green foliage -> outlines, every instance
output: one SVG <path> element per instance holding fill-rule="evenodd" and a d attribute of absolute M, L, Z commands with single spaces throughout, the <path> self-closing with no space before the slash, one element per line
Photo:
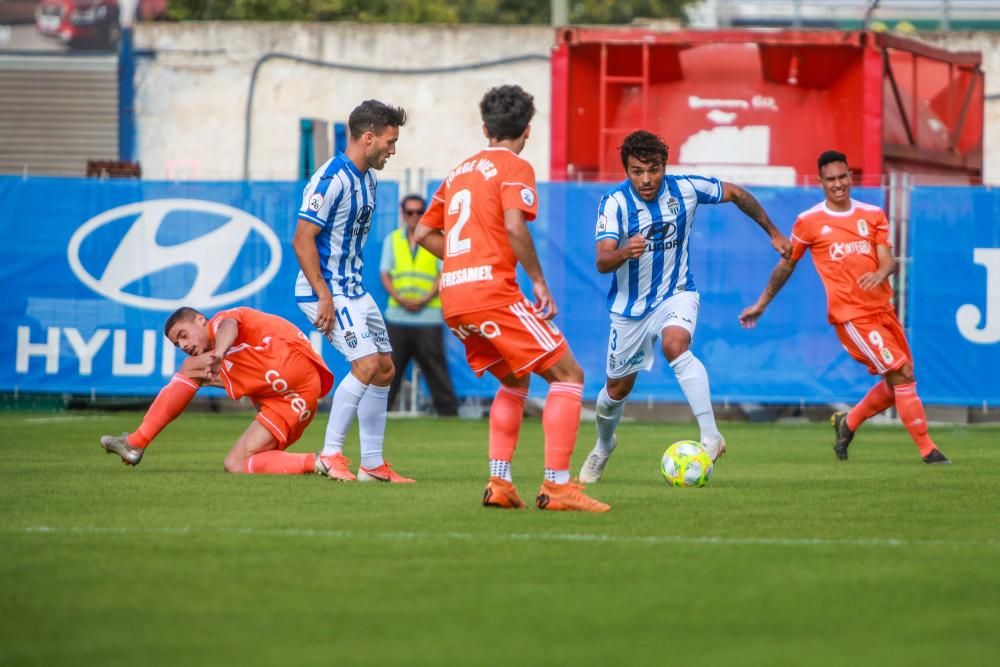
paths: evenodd
<path fill-rule="evenodd" d="M 335 21 L 417 23 L 546 24 L 550 22 L 550 3 L 543 0 L 171 0 L 169 7 L 169 17 L 178 20 Z M 629 23 L 638 18 L 680 18 L 682 7 L 697 0 L 570 0 L 570 22 L 574 24 L 612 24 Z"/>
<path fill-rule="evenodd" d="M 140 413 L 52 415 L 0 413 L 0 591 L 0 663 L 7 665 L 485 665 L 765 665 L 778 667 L 984 665 L 1000 653 L 1000 522 L 1000 427 L 935 427 L 932 434 L 955 464 L 938 468 L 924 465 L 902 427 L 866 425 L 854 441 L 849 462 L 835 461 L 829 424 L 721 424 L 730 448 L 704 489 L 670 489 L 657 469 L 665 444 L 697 434 L 695 424 L 624 423 L 604 480 L 587 491 L 612 505 L 611 513 L 596 515 L 484 509 L 479 505 L 486 477 L 487 421 L 391 420 L 386 432 L 386 453 L 396 468 L 419 481 L 405 486 L 338 483 L 314 476 L 227 476 L 221 460 L 252 414 L 185 414 L 162 433 L 137 469 L 126 468 L 99 448 L 98 436 L 136 427 Z M 542 433 L 537 418 L 525 420 L 512 474 L 522 496 L 530 502 L 542 477 Z M 326 417 L 322 414 L 292 451 L 314 451 L 321 445 Z M 572 468 L 576 471 L 593 443 L 594 425 L 582 425 Z M 350 437 L 345 452 L 357 461 L 357 439 Z"/>

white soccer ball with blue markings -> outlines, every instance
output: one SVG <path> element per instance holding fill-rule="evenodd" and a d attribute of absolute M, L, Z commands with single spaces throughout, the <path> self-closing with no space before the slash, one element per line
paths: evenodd
<path fill-rule="evenodd" d="M 690 440 L 683 440 L 671 444 L 664 453 L 661 460 L 661 471 L 665 479 L 670 485 L 678 487 L 700 487 L 705 485 L 711 478 L 713 471 L 713 464 L 711 458 L 700 443 Z"/>

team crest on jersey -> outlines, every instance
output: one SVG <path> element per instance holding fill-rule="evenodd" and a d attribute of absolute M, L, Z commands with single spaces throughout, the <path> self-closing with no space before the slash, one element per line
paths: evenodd
<path fill-rule="evenodd" d="M 308 209 L 314 212 L 319 211 L 323 204 L 325 200 L 324 196 L 319 193 L 315 193 L 310 196 L 308 203 Z"/>
<path fill-rule="evenodd" d="M 862 236 L 868 236 L 869 232 L 869 228 L 866 220 L 862 219 L 857 220 L 857 225 L 858 233 Z"/>
<path fill-rule="evenodd" d="M 521 188 L 520 195 L 522 200 L 526 206 L 533 206 L 535 199 L 535 195 L 531 188 Z"/>
<path fill-rule="evenodd" d="M 667 206 L 671 213 L 675 216 L 679 214 L 680 209 L 680 205 L 678 200 L 674 197 L 670 196 L 667 202 Z"/>
<path fill-rule="evenodd" d="M 345 332 L 345 341 L 348 347 L 352 349 L 356 348 L 358 343 L 357 338 L 353 331 L 349 330 Z"/>

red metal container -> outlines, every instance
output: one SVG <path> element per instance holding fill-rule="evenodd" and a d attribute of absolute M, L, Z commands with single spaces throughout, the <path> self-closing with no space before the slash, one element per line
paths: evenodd
<path fill-rule="evenodd" d="M 623 177 L 617 149 L 626 134 L 641 127 L 662 135 L 669 145 L 672 170 L 694 169 L 738 182 L 782 184 L 804 183 L 815 177 L 817 155 L 828 148 L 845 152 L 865 184 L 877 184 L 893 170 L 917 175 L 921 183 L 981 183 L 984 101 L 981 56 L 978 52 L 950 52 L 913 39 L 871 32 L 753 31 L 738 30 L 657 32 L 643 29 L 573 28 L 558 30 L 552 60 L 551 179 L 556 180 L 617 180 Z"/>

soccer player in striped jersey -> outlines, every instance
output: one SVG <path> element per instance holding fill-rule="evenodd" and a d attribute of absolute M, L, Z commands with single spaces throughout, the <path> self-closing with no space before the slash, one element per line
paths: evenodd
<path fill-rule="evenodd" d="M 386 326 L 378 306 L 362 284 L 363 251 L 374 217 L 377 181 L 376 173 L 395 152 L 400 127 L 406 123 L 405 110 L 369 99 L 351 111 L 348 122 L 350 137 L 346 151 L 331 158 L 316 171 L 304 190 L 293 246 L 301 268 L 295 286 L 295 296 L 301 310 L 351 364 L 351 372 L 342 380 L 335 391 L 321 456 L 331 465 L 329 477 L 345 481 L 414 482 L 394 471 L 384 459 L 382 453 L 387 411 L 387 396 L 394 372 Z M 359 425 L 361 460 L 357 477 L 351 471 L 342 451 L 346 433 L 356 415 Z"/>
<path fill-rule="evenodd" d="M 716 179 L 691 175 L 684 176 L 664 175 L 668 149 L 660 137 L 641 129 L 626 136 L 619 152 L 627 178 L 604 195 L 599 205 L 596 235 L 598 272 L 614 274 L 607 301 L 611 320 L 606 367 L 606 382 L 596 403 L 597 443 L 580 470 L 579 480 L 586 483 L 600 480 L 608 460 L 617 445 L 616 428 L 639 371 L 652 369 L 656 340 L 675 374 L 699 426 L 701 443 L 714 461 L 725 451 L 725 441 L 717 427 L 711 401 L 708 375 L 702 363 L 689 351 L 699 312 L 699 298 L 688 259 L 695 212 L 699 205 L 732 202 L 767 233 L 775 250 L 784 256 L 790 255 L 790 241 L 776 228 L 756 199 L 742 187 Z"/>
<path fill-rule="evenodd" d="M 464 344 L 469 367 L 479 376 L 488 371 L 502 382 L 490 409 L 489 463 L 491 473 L 481 502 L 487 507 L 520 508 L 525 506 L 512 482 L 511 463 L 517 444 L 532 372 L 550 383 L 542 418 L 544 436 L 545 477 L 535 503 L 542 510 L 605 512 L 611 507 L 586 495 L 582 486 L 572 483 L 569 468 L 578 428 L 582 402 L 583 372 L 553 320 L 558 309 L 546 283 L 527 224 L 537 216 L 538 202 L 534 170 L 520 155 L 528 138 L 534 110 L 533 97 L 518 86 L 506 85 L 488 90 L 479 104 L 488 147 L 463 161 L 442 182 L 415 231 L 414 239 L 443 260 L 440 289 L 444 320 L 453 334 Z M 531 280 L 535 303 L 524 298 L 515 278 L 519 263 Z"/>
<path fill-rule="evenodd" d="M 836 151 L 826 151 L 818 157 L 819 180 L 825 196 L 824 201 L 799 215 L 792 229 L 793 253 L 777 265 L 757 302 L 743 310 L 739 318 L 743 327 L 753 327 L 771 301 L 783 287 L 806 251 L 811 249 L 813 262 L 825 288 L 828 304 L 828 317 L 845 349 L 854 359 L 868 367 L 870 373 L 882 377 L 850 412 L 837 412 L 830 418 L 835 432 L 834 451 L 838 459 L 847 460 L 849 446 L 857 429 L 869 418 L 895 405 L 900 418 L 918 448 L 924 462 L 930 464 L 950 463 L 930 438 L 923 406 L 917 392 L 909 345 L 892 303 L 893 290 L 887 279 L 895 270 L 886 216 L 880 208 L 850 198 L 851 178 L 846 155 Z"/>

